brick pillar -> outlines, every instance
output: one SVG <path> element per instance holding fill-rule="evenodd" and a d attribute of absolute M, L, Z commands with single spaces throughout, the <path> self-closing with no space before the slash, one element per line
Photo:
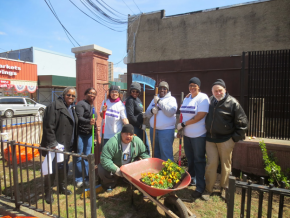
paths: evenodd
<path fill-rule="evenodd" d="M 102 85 L 108 82 L 108 60 L 110 54 L 111 56 L 112 51 L 101 47 L 94 44 L 90 45 L 72 48 L 72 52 L 75 53 L 76 61 L 76 85 L 78 97 L 77 96 L 77 101 L 83 100 L 85 90 L 90 87 L 94 87 L 97 91 L 97 97 L 94 103 L 95 110 L 97 111 L 98 117 L 97 122 L 98 130 L 100 133 L 101 125 L 101 117 L 99 116 L 99 112 L 103 99 L 104 101 L 105 92 L 103 87 L 108 91 L 108 85 L 104 86 Z M 100 157 L 96 156 L 96 163 L 99 163 L 99 158 Z M 94 150 L 97 155 L 99 147 Z"/>

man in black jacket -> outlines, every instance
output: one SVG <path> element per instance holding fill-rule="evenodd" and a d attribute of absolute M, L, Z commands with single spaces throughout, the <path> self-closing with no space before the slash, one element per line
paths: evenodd
<path fill-rule="evenodd" d="M 206 185 L 206 189 L 202 196 L 203 200 L 208 200 L 216 180 L 219 161 L 220 159 L 221 167 L 221 178 L 220 182 L 221 192 L 221 197 L 225 198 L 226 189 L 228 188 L 229 176 L 231 172 L 231 164 L 232 152 L 236 141 L 245 139 L 245 130 L 246 132 L 248 122 L 247 117 L 242 107 L 237 100 L 226 91 L 226 85 L 222 79 L 218 79 L 212 86 L 212 90 L 213 96 L 210 97 L 209 111 L 205 121 L 207 130 L 206 141 L 206 146 L 207 162 L 205 175 Z"/>
<path fill-rule="evenodd" d="M 43 135 L 41 143 L 41 147 L 53 149 L 59 144 L 64 145 L 64 150 L 69 152 L 76 151 L 78 138 L 77 125 L 78 127 L 78 118 L 75 112 L 74 106 L 74 102 L 76 97 L 76 92 L 75 88 L 71 87 L 67 87 L 64 91 L 62 96 L 61 96 L 49 105 L 47 106 L 44 114 L 43 123 Z M 58 167 L 58 175 L 59 193 L 62 194 L 69 195 L 72 193 L 65 186 L 65 176 L 68 172 L 68 161 L 69 157 L 67 156 L 65 161 L 57 163 Z M 55 157 L 52 163 L 52 174 L 45 175 L 44 179 L 45 197 L 46 202 L 50 204 L 54 201 L 50 187 L 52 187 L 54 183 L 56 169 L 55 168 Z M 46 156 L 47 152 L 42 152 L 42 156 Z M 64 171 L 64 167 L 65 163 L 67 172 Z"/>

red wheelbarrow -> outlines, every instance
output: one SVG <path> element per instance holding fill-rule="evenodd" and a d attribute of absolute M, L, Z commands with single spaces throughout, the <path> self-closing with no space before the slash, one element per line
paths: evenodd
<path fill-rule="evenodd" d="M 148 158 L 128 164 L 121 166 L 120 170 L 122 171 L 124 177 L 141 192 L 164 211 L 168 217 L 177 218 L 179 217 L 184 218 L 191 218 L 196 217 L 183 203 L 181 200 L 174 195 L 167 196 L 164 200 L 164 206 L 156 197 L 160 196 L 185 188 L 190 184 L 191 178 L 188 172 L 185 173 L 187 174 L 181 182 L 176 188 L 172 189 L 162 189 L 154 188 L 145 184 L 140 181 L 141 177 L 141 173 L 147 173 L 149 172 L 154 173 L 158 173 L 163 167 L 162 163 L 165 161 L 157 158 Z M 179 216 L 178 216 L 174 213 L 179 213 Z"/>

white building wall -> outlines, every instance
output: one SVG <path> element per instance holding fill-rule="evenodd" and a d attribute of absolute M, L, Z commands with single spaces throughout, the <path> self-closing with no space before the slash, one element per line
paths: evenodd
<path fill-rule="evenodd" d="M 76 61 L 75 57 L 62 54 L 42 49 L 34 47 L 33 48 L 33 62 L 37 64 L 38 66 L 38 75 L 56 75 L 70 77 L 76 77 Z"/>

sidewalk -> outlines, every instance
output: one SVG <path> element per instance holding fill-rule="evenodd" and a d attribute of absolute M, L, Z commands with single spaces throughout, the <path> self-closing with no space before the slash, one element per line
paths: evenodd
<path fill-rule="evenodd" d="M 29 216 L 33 217 L 46 218 L 51 217 L 38 212 L 34 210 L 30 209 L 26 207 L 21 206 L 20 209 L 20 211 L 14 211 L 13 209 L 15 208 L 15 204 L 4 198 L 0 198 L 0 217 L 9 215 L 9 216 L 13 217 L 18 216 Z"/>

